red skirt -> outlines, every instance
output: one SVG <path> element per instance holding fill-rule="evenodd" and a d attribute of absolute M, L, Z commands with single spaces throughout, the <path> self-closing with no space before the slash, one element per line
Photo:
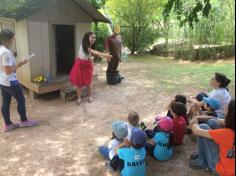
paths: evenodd
<path fill-rule="evenodd" d="M 79 58 L 77 58 L 75 63 L 70 73 L 70 80 L 72 85 L 79 87 L 87 86 L 91 85 L 92 81 L 93 71 L 93 65 L 91 60 L 83 60 Z"/>

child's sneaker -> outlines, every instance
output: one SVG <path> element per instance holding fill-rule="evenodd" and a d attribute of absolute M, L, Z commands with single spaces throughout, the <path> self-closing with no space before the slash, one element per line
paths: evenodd
<path fill-rule="evenodd" d="M 212 172 L 212 171 L 209 167 L 205 167 L 201 165 L 198 159 L 194 159 L 196 160 L 190 160 L 189 165 L 191 168 L 198 170 L 203 170 L 207 172 Z"/>
<path fill-rule="evenodd" d="M 147 130 L 147 127 L 144 122 L 142 122 L 140 123 L 140 127 L 144 132 L 146 128 Z"/>
<path fill-rule="evenodd" d="M 200 163 L 198 159 L 194 159 L 196 160 L 191 160 L 190 159 L 189 166 L 194 169 L 199 169 L 197 170 L 201 169 L 204 169 L 204 166 Z"/>
<path fill-rule="evenodd" d="M 195 160 L 199 158 L 199 154 L 197 153 L 193 153 L 190 157 L 191 160 Z"/>
<path fill-rule="evenodd" d="M 6 125 L 5 128 L 4 132 L 9 132 L 15 129 L 20 127 L 20 125 L 18 124 L 12 124 L 10 125 Z"/>
<path fill-rule="evenodd" d="M 38 121 L 32 120 L 27 120 L 25 121 L 20 123 L 20 127 L 24 128 L 25 127 L 33 127 L 37 125 L 38 125 Z"/>

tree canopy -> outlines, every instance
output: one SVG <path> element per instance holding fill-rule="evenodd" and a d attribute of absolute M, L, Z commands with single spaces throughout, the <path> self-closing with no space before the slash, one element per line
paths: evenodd
<path fill-rule="evenodd" d="M 26 14 L 31 14 L 36 10 L 41 9 L 39 8 L 43 7 L 48 4 L 52 3 L 55 0 L 10 0 L 12 1 L 6 0 L 0 0 L 0 5 L 1 3 L 0 10 L 0 16 L 1 16 L 18 19 L 18 18 L 23 16 Z"/>
<path fill-rule="evenodd" d="M 210 13 L 211 8 L 212 10 L 211 0 L 168 0 L 168 3 L 167 3 L 163 12 L 164 17 L 169 17 L 170 14 L 172 10 L 176 13 L 177 18 L 180 22 L 181 27 L 182 26 L 186 23 L 188 23 L 192 28 L 194 25 L 194 23 L 198 23 L 199 21 L 199 16 L 204 17 L 208 17 Z"/>
<path fill-rule="evenodd" d="M 137 52 L 139 53 L 143 51 L 154 42 L 158 35 L 158 31 L 154 28 L 153 23 L 154 18 L 159 7 L 160 3 L 155 0 L 119 0 L 120 1 L 114 0 L 109 0 L 106 5 L 109 13 L 112 17 L 114 22 L 120 24 L 122 28 L 122 35 L 124 42 L 124 44 L 130 48 L 132 53 Z"/>

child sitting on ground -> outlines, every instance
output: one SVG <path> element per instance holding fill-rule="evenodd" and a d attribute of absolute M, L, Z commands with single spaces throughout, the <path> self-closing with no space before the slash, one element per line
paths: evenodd
<path fill-rule="evenodd" d="M 220 105 L 218 101 L 212 98 L 203 97 L 202 101 L 203 103 L 203 107 L 202 109 L 198 107 L 198 108 L 196 107 L 194 112 L 193 110 L 193 117 L 198 116 L 211 116 L 208 118 L 216 117 L 217 119 L 217 114 L 216 112 L 219 108 L 220 110 Z"/>
<path fill-rule="evenodd" d="M 141 130 L 137 128 L 135 128 L 134 130 L 133 128 L 131 139 L 131 147 L 129 148 L 118 148 L 117 151 L 118 157 L 124 161 L 124 167 L 125 168 L 121 169 L 121 176 L 145 176 L 146 170 L 145 158 L 146 156 L 145 145 L 146 147 L 147 139 L 146 134 Z"/>
<path fill-rule="evenodd" d="M 204 106 L 203 105 L 203 109 L 198 108 L 198 110 L 196 107 L 195 113 L 193 110 L 194 114 L 194 118 L 197 118 L 199 124 L 206 123 L 213 129 L 218 129 L 223 127 L 223 126 L 217 123 L 217 114 L 216 112 L 219 108 L 220 110 L 220 105 L 218 101 L 212 98 L 203 97 L 202 101 Z"/>
<path fill-rule="evenodd" d="M 179 102 L 184 104 L 187 105 L 187 100 L 186 96 L 182 95 L 176 95 L 174 100 L 172 100 L 168 106 L 167 110 L 168 108 L 167 116 L 173 119 L 173 117 L 171 113 L 171 105 L 176 102 Z"/>
<path fill-rule="evenodd" d="M 128 130 L 128 134 L 127 138 L 130 142 L 131 141 L 131 137 L 133 129 L 138 128 L 139 128 L 139 123 L 140 117 L 138 113 L 133 111 L 131 111 L 128 116 L 128 124 L 127 122 Z"/>
<path fill-rule="evenodd" d="M 128 134 L 128 128 L 125 122 L 116 120 L 118 121 L 113 121 L 112 125 L 112 129 L 113 133 L 112 134 L 113 136 L 111 140 L 109 141 L 108 146 L 103 146 L 99 147 L 99 150 L 100 154 L 104 156 L 104 158 L 108 160 L 109 162 L 109 166 L 114 170 L 119 170 L 124 167 L 124 163 L 118 156 L 116 152 L 117 148 L 128 147 L 129 147 L 129 142 L 126 138 Z"/>
<path fill-rule="evenodd" d="M 169 117 L 161 117 L 157 122 L 157 124 L 158 132 L 156 132 L 154 138 L 148 141 L 148 143 L 146 146 L 146 151 L 156 159 L 160 161 L 166 161 L 171 159 L 173 155 L 173 151 L 170 139 L 171 133 L 173 129 L 173 120 Z"/>
<path fill-rule="evenodd" d="M 168 109 L 167 116 L 173 119 L 173 116 L 171 112 L 171 106 L 172 104 L 177 102 L 182 103 L 187 107 L 187 97 L 183 95 L 176 95 L 174 100 L 172 101 L 171 102 L 168 107 Z M 185 115 L 184 118 L 186 122 L 187 127 L 186 130 L 186 134 L 191 134 L 192 132 L 190 128 L 188 128 L 189 124 L 189 118 L 187 114 L 186 113 L 186 117 Z"/>
<path fill-rule="evenodd" d="M 184 117 L 186 117 L 187 111 L 186 105 L 182 103 L 176 102 L 172 104 L 170 109 L 173 117 L 173 131 L 171 143 L 174 145 L 181 145 L 183 142 L 186 130 L 186 121 Z"/>

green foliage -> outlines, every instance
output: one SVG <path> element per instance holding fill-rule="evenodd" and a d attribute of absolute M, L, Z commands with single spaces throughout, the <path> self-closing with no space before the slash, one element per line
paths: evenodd
<path fill-rule="evenodd" d="M 202 59 L 212 59 L 232 57 L 235 53 L 233 49 L 235 44 L 235 4 L 234 0 L 227 0 L 223 1 L 213 0 L 211 1 L 212 5 L 211 11 L 209 14 L 208 18 L 199 15 L 199 22 L 193 24 L 193 28 L 186 24 L 182 26 L 179 26 L 178 20 L 174 18 L 175 12 L 171 13 L 169 18 L 173 20 L 173 25 L 171 31 L 172 31 L 169 35 L 170 40 L 173 39 L 180 45 L 177 44 L 171 49 L 175 51 L 176 58 L 187 59 L 191 60 Z M 189 0 L 190 6 L 194 6 L 190 3 L 191 0 Z M 201 49 L 196 49 L 197 46 Z"/>
<path fill-rule="evenodd" d="M 177 17 L 177 18 L 180 22 L 181 27 L 182 26 L 187 23 L 193 28 L 194 27 L 194 23 L 198 23 L 199 21 L 199 16 L 208 17 L 210 13 L 211 7 L 212 9 L 211 1 L 209 0 L 168 0 L 168 4 L 167 2 L 164 12 L 163 10 L 163 15 L 166 17 L 168 17 L 172 10 L 176 13 Z"/>
<path fill-rule="evenodd" d="M 107 25 L 103 23 L 99 23 L 96 27 L 96 24 L 93 24 L 92 27 L 92 31 L 96 33 L 97 40 L 97 44 L 96 49 L 102 52 L 103 50 L 104 52 L 104 44 L 106 39 L 109 35 L 109 31 Z"/>
<path fill-rule="evenodd" d="M 27 14 L 32 14 L 37 10 L 53 2 L 53 0 L 9 0 L 0 0 L 0 5 L 1 3 L 0 10 L 0 16 L 8 17 L 9 18 L 13 18 L 18 20 L 23 17 Z"/>
<path fill-rule="evenodd" d="M 6 10 L 11 11 L 13 11 L 20 7 L 24 6 L 26 3 L 26 1 L 24 0 L 10 0 L 12 1 L 6 0 L 0 0 L 0 5 L 1 3 L 0 10 L 1 11 L 8 11 Z"/>
<path fill-rule="evenodd" d="M 92 31 L 96 33 L 97 41 L 96 50 L 101 51 L 99 52 L 103 52 L 105 48 L 104 47 L 105 41 L 106 39 L 109 35 L 109 30 L 107 24 L 101 23 L 97 23 L 99 24 L 93 24 L 92 27 Z M 95 62 L 99 61 L 102 59 L 98 58 L 95 58 Z"/>
<path fill-rule="evenodd" d="M 211 13 L 207 19 L 203 19 L 197 24 L 196 25 L 195 30 L 195 34 L 194 39 L 197 43 L 202 44 L 222 44 L 227 43 L 225 44 L 230 44 L 234 43 L 234 38 L 235 40 L 234 34 L 235 26 L 235 22 L 234 18 L 230 18 L 230 11 L 228 6 L 224 3 L 218 3 L 220 4 L 215 4 L 213 8 Z"/>
<path fill-rule="evenodd" d="M 99 9 L 103 6 L 104 6 L 107 0 L 86 0 L 89 2 L 96 8 Z"/>
<path fill-rule="evenodd" d="M 193 40 L 195 44 L 230 44 L 234 43 L 234 38 L 235 40 L 234 34 L 235 26 L 234 17 L 230 15 L 232 13 L 227 3 L 214 3 L 210 14 L 208 18 L 203 18 L 198 22 L 200 23 L 195 24 L 195 29 L 193 29 L 194 35 L 192 36 L 192 40 Z"/>
<path fill-rule="evenodd" d="M 154 27 L 152 20 L 155 15 L 158 4 L 156 0 L 120 0 L 119 1 L 115 0 L 110 0 L 107 4 L 110 14 L 112 14 L 113 18 L 116 21 L 121 25 L 122 29 L 121 36 L 122 34 L 123 42 L 131 51 L 133 55 L 136 52 L 140 53 L 144 52 L 146 48 L 153 44 L 156 39 L 158 36 L 158 32 Z"/>

